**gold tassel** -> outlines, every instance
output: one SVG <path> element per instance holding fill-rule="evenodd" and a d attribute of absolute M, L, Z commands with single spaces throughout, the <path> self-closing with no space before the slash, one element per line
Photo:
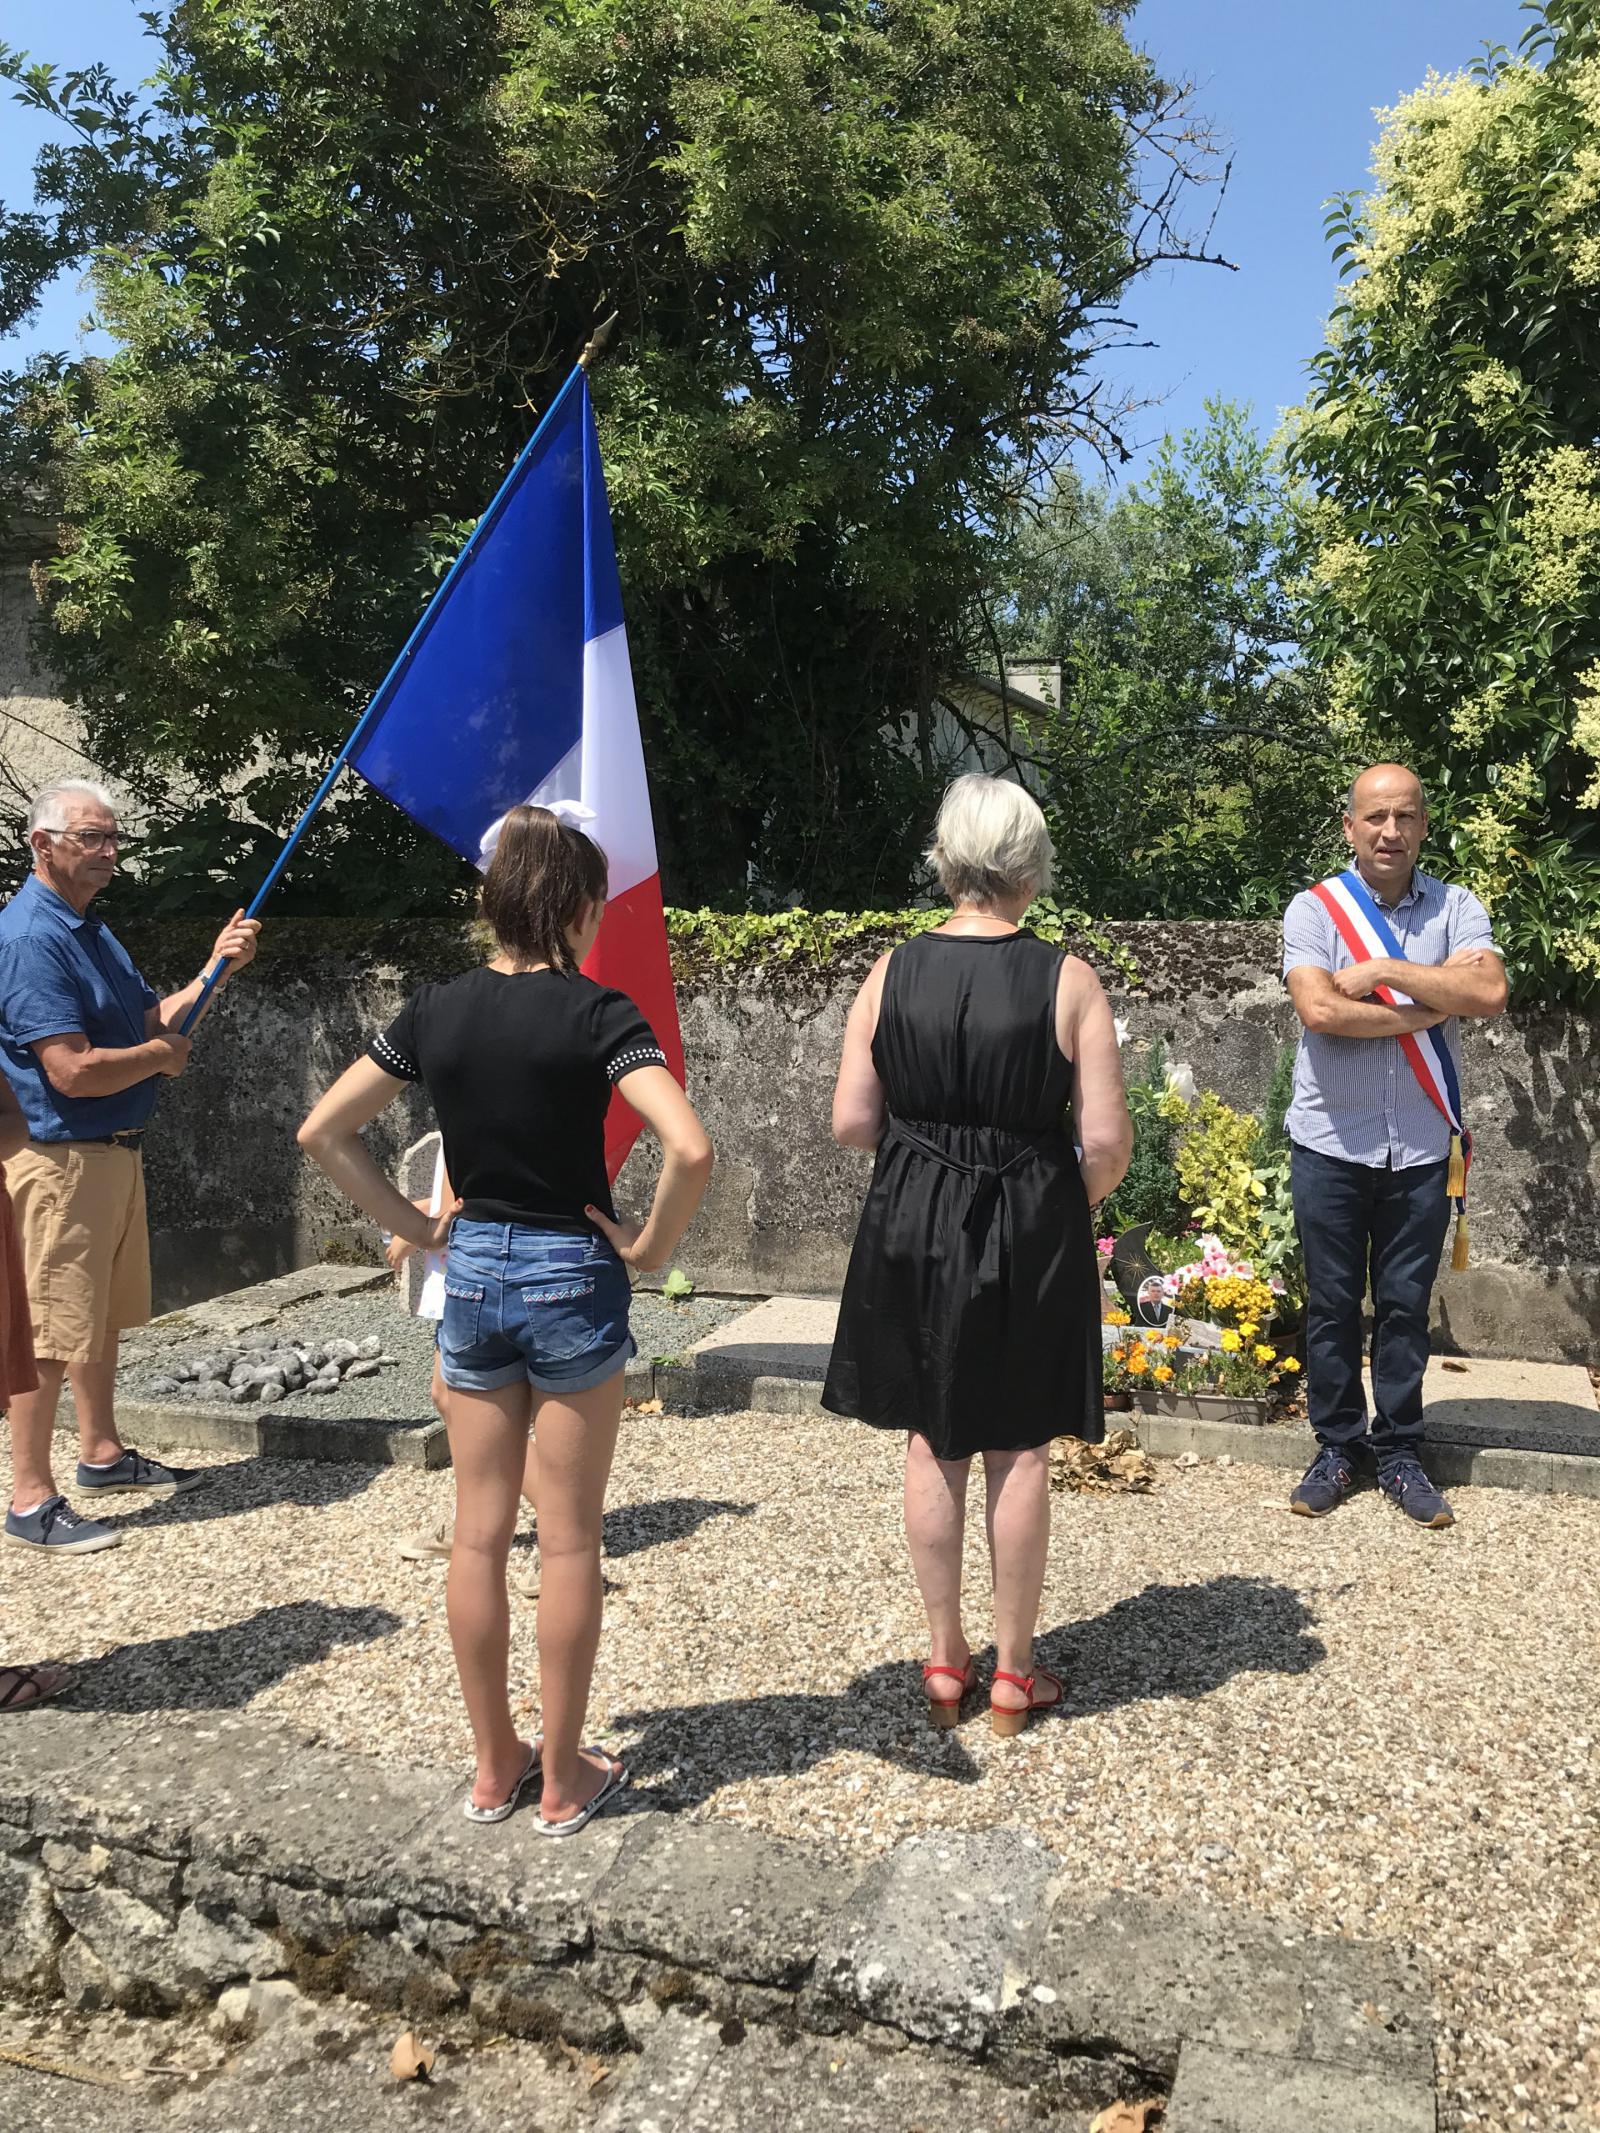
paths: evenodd
<path fill-rule="evenodd" d="M 1447 1181 L 1447 1195 L 1454 1200 L 1464 1197 L 1466 1186 L 1465 1167 L 1461 1137 L 1457 1134 L 1452 1134 L 1450 1144 L 1449 1167 Z"/>
<path fill-rule="evenodd" d="M 1459 1272 L 1466 1270 L 1468 1266 L 1469 1244 L 1469 1227 L 1467 1213 L 1463 1209 L 1459 1214 L 1456 1223 L 1451 1263 L 1452 1271 Z"/>

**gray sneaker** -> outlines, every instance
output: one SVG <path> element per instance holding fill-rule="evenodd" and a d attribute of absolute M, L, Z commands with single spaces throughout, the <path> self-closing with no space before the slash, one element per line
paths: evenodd
<path fill-rule="evenodd" d="M 173 1467 L 151 1459 L 129 1446 L 115 1463 L 104 1467 L 91 1466 L 80 1462 L 76 1474 L 76 1485 L 81 1492 L 134 1492 L 173 1497 L 204 1485 L 209 1476 L 206 1471 Z"/>
<path fill-rule="evenodd" d="M 59 1554 L 98 1552 L 121 1544 L 124 1535 L 106 1526 L 83 1518 L 74 1511 L 63 1496 L 55 1495 L 25 1516 L 8 1509 L 5 1522 L 5 1536 L 9 1541 Z"/>

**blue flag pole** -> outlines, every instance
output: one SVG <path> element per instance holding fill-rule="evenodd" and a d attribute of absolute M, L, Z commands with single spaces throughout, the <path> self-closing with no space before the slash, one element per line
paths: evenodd
<path fill-rule="evenodd" d="M 244 914 L 248 920 L 256 917 L 281 876 L 340 773 L 370 731 L 454 584 L 495 522 L 507 497 L 513 492 L 523 468 L 572 391 L 608 339 L 617 317 L 614 313 L 597 330 L 543 416 L 426 607 L 392 665 L 324 776 Z M 180 1033 L 187 1035 L 201 1016 L 226 966 L 226 959 L 219 957 L 208 972 L 197 999 L 182 1023 Z"/>

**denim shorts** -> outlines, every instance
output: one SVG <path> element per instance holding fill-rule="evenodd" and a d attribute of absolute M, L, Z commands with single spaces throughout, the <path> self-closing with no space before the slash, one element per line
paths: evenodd
<path fill-rule="evenodd" d="M 600 1234 L 457 1220 L 451 1230 L 446 1264 L 444 1308 L 439 1333 L 440 1368 L 446 1386 L 461 1390 L 494 1391 L 523 1381 L 548 1394 L 579 1393 L 599 1385 L 620 1371 L 636 1352 L 628 1324 L 631 1287 L 626 1267 Z"/>

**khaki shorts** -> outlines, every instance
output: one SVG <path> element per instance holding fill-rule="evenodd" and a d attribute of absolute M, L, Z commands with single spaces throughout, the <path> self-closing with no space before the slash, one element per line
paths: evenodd
<path fill-rule="evenodd" d="M 30 1143 L 4 1166 L 21 1244 L 36 1355 L 45 1360 L 72 1363 L 98 1361 L 119 1331 L 147 1323 L 151 1315 L 151 1277 L 142 1155 L 137 1151 L 104 1143 Z"/>

